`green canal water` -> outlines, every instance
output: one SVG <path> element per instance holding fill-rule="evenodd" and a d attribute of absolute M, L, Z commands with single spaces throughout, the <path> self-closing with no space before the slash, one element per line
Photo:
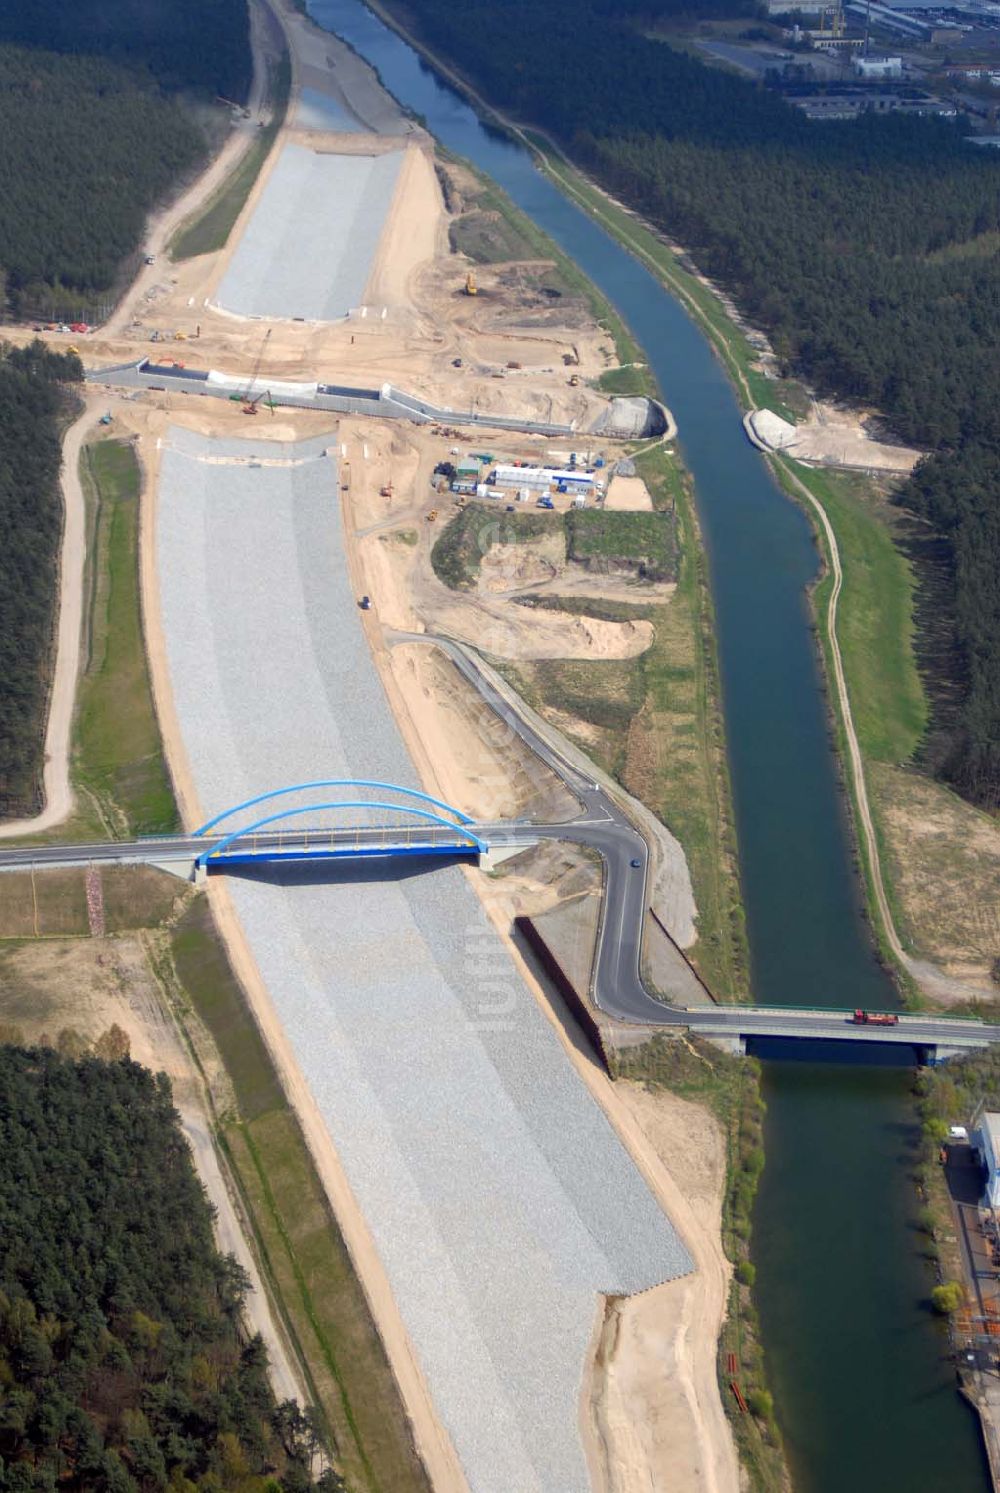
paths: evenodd
<path fill-rule="evenodd" d="M 435 75 L 409 46 L 356 0 L 307 0 L 311 16 L 374 65 L 387 88 L 450 150 L 475 162 L 578 263 L 620 312 L 642 345 L 677 420 L 684 457 L 692 474 L 709 555 L 755 997 L 762 1003 L 886 1007 L 897 1003 L 894 989 L 874 958 L 853 863 L 805 593 L 819 563 L 804 513 L 784 496 L 743 434 L 735 394 L 700 330 L 662 286 L 537 170 L 528 152 L 484 125 L 465 101 Z M 767 1161 L 755 1217 L 756 1292 L 772 1385 L 797 1487 L 803 1493 L 985 1493 L 989 1483 L 978 1427 L 960 1396 L 926 1303 L 932 1281 L 922 1258 L 910 1172 L 917 1140 L 908 1069 L 874 1060 L 848 1064 L 819 1049 L 794 1057 L 764 1050 Z"/>

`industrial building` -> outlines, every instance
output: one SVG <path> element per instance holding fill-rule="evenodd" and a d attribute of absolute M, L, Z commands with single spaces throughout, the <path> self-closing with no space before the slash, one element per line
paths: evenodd
<path fill-rule="evenodd" d="M 852 61 L 852 66 L 861 78 L 900 78 L 903 73 L 903 60 L 901 56 L 872 55 L 856 56 Z"/>
<path fill-rule="evenodd" d="M 595 473 L 576 467 L 564 468 L 532 467 L 498 464 L 490 479 L 490 483 L 500 488 L 528 488 L 533 491 L 546 492 L 554 487 L 569 490 L 575 488 L 592 489 L 595 484 Z"/>

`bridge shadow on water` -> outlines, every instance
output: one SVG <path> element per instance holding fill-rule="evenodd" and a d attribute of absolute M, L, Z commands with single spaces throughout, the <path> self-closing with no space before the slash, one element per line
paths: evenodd
<path fill-rule="evenodd" d="M 910 1068 L 927 1065 L 926 1049 L 922 1045 L 884 1042 L 765 1037 L 747 1039 L 747 1054 L 763 1061 L 788 1061 L 824 1065 L 845 1065 L 875 1068 Z"/>

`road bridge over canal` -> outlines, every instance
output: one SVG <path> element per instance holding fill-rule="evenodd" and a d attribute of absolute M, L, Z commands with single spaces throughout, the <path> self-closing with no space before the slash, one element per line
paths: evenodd
<path fill-rule="evenodd" d="M 349 863 L 406 858 L 432 866 L 443 858 L 481 863 L 492 855 L 529 847 L 546 838 L 584 843 L 602 854 L 606 870 L 604 906 L 594 966 L 592 996 L 599 1009 L 616 1020 L 657 1030 L 686 1029 L 741 1052 L 756 1040 L 882 1044 L 915 1050 L 923 1060 L 934 1061 L 1000 1041 L 1000 1026 L 950 1016 L 901 1013 L 893 1026 L 855 1024 L 851 1010 L 742 1006 L 672 1007 L 648 994 L 640 974 L 640 949 L 646 906 L 647 845 L 611 797 L 544 745 L 581 801 L 582 812 L 573 820 L 545 825 L 523 821 L 477 822 L 453 806 L 420 791 L 380 782 L 335 779 L 293 785 L 260 794 L 213 817 L 192 834 L 86 844 L 36 844 L 0 849 L 0 872 L 64 867 L 151 865 L 197 880 L 209 874 L 283 865 L 340 863 L 338 874 L 350 874 Z"/>

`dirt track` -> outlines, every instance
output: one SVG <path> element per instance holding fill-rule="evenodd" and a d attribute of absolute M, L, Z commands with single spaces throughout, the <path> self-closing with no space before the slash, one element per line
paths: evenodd
<path fill-rule="evenodd" d="M 98 421 L 105 403 L 91 395 L 84 411 L 68 429 L 64 438 L 61 482 L 64 500 L 64 523 L 59 568 L 56 656 L 49 701 L 43 776 L 44 808 L 33 818 L 0 823 L 0 839 L 42 832 L 61 824 L 72 813 L 74 798 L 69 771 L 70 744 L 79 669 L 86 539 L 85 502 L 80 480 L 79 466 L 84 442 Z"/>

